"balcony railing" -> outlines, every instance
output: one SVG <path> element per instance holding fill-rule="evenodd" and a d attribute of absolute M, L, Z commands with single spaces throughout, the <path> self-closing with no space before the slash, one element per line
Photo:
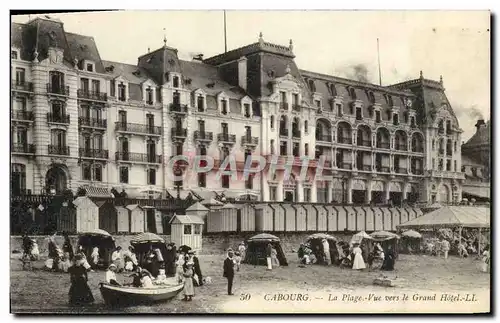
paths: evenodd
<path fill-rule="evenodd" d="M 236 143 L 236 136 L 232 134 L 223 133 L 219 133 L 217 137 L 218 141 L 221 142 L 232 143 Z"/>
<path fill-rule="evenodd" d="M 108 150 L 100 149 L 92 149 L 80 148 L 79 151 L 79 156 L 82 157 L 92 158 L 107 159 L 109 158 L 109 154 Z"/>
<path fill-rule="evenodd" d="M 292 138 L 301 138 L 301 132 L 297 130 L 296 131 L 292 131 Z"/>
<path fill-rule="evenodd" d="M 292 106 L 292 110 L 298 112 L 302 111 L 301 110 L 301 105 L 297 104 L 293 104 Z"/>
<path fill-rule="evenodd" d="M 316 141 L 327 142 L 332 142 L 332 136 L 327 134 L 323 135 L 325 134 L 316 134 Z"/>
<path fill-rule="evenodd" d="M 116 152 L 115 155 L 115 159 L 118 161 L 122 161 L 139 162 L 144 163 L 161 164 L 162 162 L 162 156 L 160 155 L 155 155 L 140 153 L 120 152 Z"/>
<path fill-rule="evenodd" d="M 33 121 L 34 121 L 34 115 L 32 111 L 13 111 L 11 117 L 14 120 Z"/>
<path fill-rule="evenodd" d="M 14 153 L 18 153 L 35 154 L 36 150 L 36 146 L 33 144 L 20 143 L 16 143 L 11 145 L 11 152 Z"/>
<path fill-rule="evenodd" d="M 280 109 L 283 110 L 288 110 L 289 108 L 289 104 L 286 102 L 280 102 Z"/>
<path fill-rule="evenodd" d="M 399 167 L 400 168 L 395 168 L 395 173 L 402 174 L 407 174 L 407 170 L 408 172 L 407 168 L 403 168 Z"/>
<path fill-rule="evenodd" d="M 412 148 L 412 152 L 422 153 L 424 152 L 423 147 L 424 146 L 413 146 Z"/>
<path fill-rule="evenodd" d="M 412 174 L 417 175 L 423 175 L 423 169 L 412 168 L 411 171 Z"/>
<path fill-rule="evenodd" d="M 28 82 L 17 80 L 12 80 L 11 84 L 12 90 L 19 91 L 29 92 L 33 92 L 33 84 L 32 82 Z"/>
<path fill-rule="evenodd" d="M 386 173 L 390 173 L 390 167 L 382 166 L 376 166 L 376 171 L 379 172 Z"/>
<path fill-rule="evenodd" d="M 186 114 L 188 111 L 188 106 L 183 104 L 176 103 L 172 103 L 171 105 L 170 103 L 170 111 L 173 112 L 182 114 Z"/>
<path fill-rule="evenodd" d="M 372 147 L 371 146 L 372 143 L 371 140 L 358 140 L 357 143 L 358 146 Z"/>
<path fill-rule="evenodd" d="M 48 154 L 51 155 L 70 155 L 70 147 L 68 146 L 62 146 L 52 145 L 48 145 Z"/>
<path fill-rule="evenodd" d="M 348 163 L 342 162 L 343 163 L 339 163 L 338 166 L 341 169 L 350 169 L 348 170 L 352 169 L 352 163 Z"/>
<path fill-rule="evenodd" d="M 395 149 L 398 150 L 403 151 L 407 151 L 408 149 L 407 150 L 407 145 L 405 144 L 400 144 L 396 143 L 395 145 Z"/>
<path fill-rule="evenodd" d="M 372 171 L 372 166 L 370 165 L 360 165 L 356 167 L 358 168 L 356 169 L 363 171 Z"/>
<path fill-rule="evenodd" d="M 79 120 L 79 124 L 80 126 L 96 128 L 107 128 L 107 120 L 105 119 L 92 118 L 88 118 L 80 117 Z"/>
<path fill-rule="evenodd" d="M 390 143 L 388 142 L 377 142 L 376 148 L 377 146 L 377 148 L 388 149 L 390 148 Z"/>
<path fill-rule="evenodd" d="M 83 89 L 79 89 L 78 88 L 77 93 L 78 98 L 93 100 L 98 101 L 107 101 L 107 93 L 97 92 L 99 91 L 92 91 Z"/>
<path fill-rule="evenodd" d="M 195 130 L 194 136 L 195 140 L 204 141 L 209 141 L 209 142 L 213 141 L 213 132 L 199 131 L 198 129 L 196 132 Z"/>
<path fill-rule="evenodd" d="M 161 127 L 149 125 L 130 123 L 115 122 L 115 131 L 120 132 L 129 132 L 145 134 L 150 135 L 161 135 Z"/>
<path fill-rule="evenodd" d="M 171 136 L 174 138 L 187 138 L 187 129 L 185 128 L 172 128 L 171 131 Z"/>
<path fill-rule="evenodd" d="M 288 137 L 288 129 L 280 128 L 279 132 L 280 136 Z"/>
<path fill-rule="evenodd" d="M 64 85 L 56 87 L 51 84 L 52 83 L 47 83 L 47 92 L 53 94 L 65 96 L 69 96 L 69 86 L 64 86 Z"/>
<path fill-rule="evenodd" d="M 340 136 L 338 138 L 338 143 L 343 144 L 352 144 L 352 138 L 348 137 L 344 137 Z"/>
<path fill-rule="evenodd" d="M 70 124 L 70 115 L 66 114 L 59 114 L 47 113 L 47 120 L 50 124 L 51 123 Z"/>
<path fill-rule="evenodd" d="M 255 137 L 244 135 L 241 137 L 241 141 L 242 145 L 246 145 L 257 146 L 258 144 L 259 138 L 257 137 Z"/>

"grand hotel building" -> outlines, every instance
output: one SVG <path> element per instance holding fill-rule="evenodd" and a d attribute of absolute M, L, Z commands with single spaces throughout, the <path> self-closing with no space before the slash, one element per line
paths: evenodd
<path fill-rule="evenodd" d="M 25 24 L 12 23 L 11 46 L 12 99 L 11 118 L 11 194 L 46 194 L 84 187 L 92 194 L 108 194 L 111 189 L 124 190 L 129 196 L 164 197 L 178 184 L 183 191 L 220 192 L 233 198 L 252 197 L 265 201 L 293 201 L 363 203 L 384 203 L 388 201 L 448 202 L 460 200 L 463 180 L 460 145 L 462 131 L 446 96 L 443 82 L 426 79 L 422 74 L 416 79 L 389 86 L 380 86 L 299 69 L 295 63 L 292 41 L 287 47 L 266 42 L 261 34 L 257 42 L 210 58 L 196 57 L 191 61 L 179 60 L 177 50 L 165 42 L 164 46 L 139 57 L 136 65 L 101 60 L 94 38 L 66 32 L 62 22 L 47 18 L 37 18 Z M 268 168 L 258 176 L 235 180 L 228 176 L 217 177 L 218 166 L 228 154 L 236 157 L 239 169 L 248 155 L 258 155 L 282 163 L 290 156 L 298 157 L 291 176 L 284 181 L 282 171 L 272 171 Z M 214 171 L 184 177 L 183 181 L 175 183 L 167 175 L 170 157 L 180 155 L 208 155 L 215 159 Z M 300 156 L 316 159 L 324 155 L 323 174 L 331 176 L 328 180 L 315 180 L 316 161 L 309 162 L 307 176 L 299 178 Z M 193 167 L 183 167 L 183 173 L 188 174 Z"/>

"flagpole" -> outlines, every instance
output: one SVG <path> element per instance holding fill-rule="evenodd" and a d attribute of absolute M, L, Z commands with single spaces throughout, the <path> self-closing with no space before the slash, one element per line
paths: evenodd
<path fill-rule="evenodd" d="M 382 86 L 381 73 L 380 57 L 379 44 L 379 40 L 377 37 L 377 47 L 378 63 L 379 79 L 379 85 Z"/>
<path fill-rule="evenodd" d="M 225 54 L 227 51 L 227 39 L 226 22 L 226 10 L 222 11 L 224 12 L 224 38 Z"/>

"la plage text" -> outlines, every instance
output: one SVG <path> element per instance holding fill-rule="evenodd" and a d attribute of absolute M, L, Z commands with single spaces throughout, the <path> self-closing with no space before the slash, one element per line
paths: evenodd
<path fill-rule="evenodd" d="M 475 294 L 444 293 L 440 294 L 433 293 L 431 294 L 417 294 L 385 295 L 381 296 L 371 293 L 367 295 L 339 294 L 330 294 L 323 296 L 312 296 L 306 293 L 276 293 L 272 294 L 264 294 L 264 301 L 277 302 L 305 302 L 322 300 L 326 300 L 332 302 L 338 301 L 341 302 L 350 302 L 354 303 L 363 302 L 392 302 L 407 301 L 422 302 L 435 301 L 452 303 L 457 302 L 477 302 L 478 300 Z M 243 300 L 249 299 L 248 297 Z"/>

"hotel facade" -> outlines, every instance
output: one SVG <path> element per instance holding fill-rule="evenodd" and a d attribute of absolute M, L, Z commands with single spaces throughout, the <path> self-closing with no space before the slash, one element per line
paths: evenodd
<path fill-rule="evenodd" d="M 443 82 L 426 79 L 421 72 L 417 79 L 388 86 L 381 86 L 299 69 L 294 60 L 292 40 L 288 46 L 269 43 L 260 35 L 257 42 L 210 58 L 196 57 L 191 61 L 179 59 L 177 50 L 165 41 L 162 47 L 139 57 L 136 65 L 101 60 L 94 38 L 66 32 L 61 21 L 45 18 L 37 18 L 25 24 L 12 23 L 11 40 L 11 184 L 12 194 L 57 194 L 69 189 L 76 193 L 81 186 L 91 195 L 109 194 L 112 188 L 126 192 L 128 196 L 159 198 L 169 196 L 176 187 L 202 195 L 207 192 L 218 192 L 235 199 L 249 198 L 264 201 L 331 202 L 360 204 L 393 202 L 397 205 L 406 199 L 411 202 L 444 203 L 461 201 L 463 177 L 461 162 L 461 128 L 445 93 Z M 269 162 L 261 173 L 244 179 L 218 174 L 227 156 L 235 157 L 239 175 L 248 156 L 262 156 Z M 171 156 L 205 155 L 214 158 L 213 171 L 194 174 L 192 165 L 178 167 L 186 177 L 177 183 L 171 176 Z M 291 175 L 286 177 L 280 167 L 269 167 L 272 162 L 282 165 L 291 161 Z M 324 178 L 315 177 L 319 167 Z M 303 165 L 304 155 L 312 160 Z"/>

